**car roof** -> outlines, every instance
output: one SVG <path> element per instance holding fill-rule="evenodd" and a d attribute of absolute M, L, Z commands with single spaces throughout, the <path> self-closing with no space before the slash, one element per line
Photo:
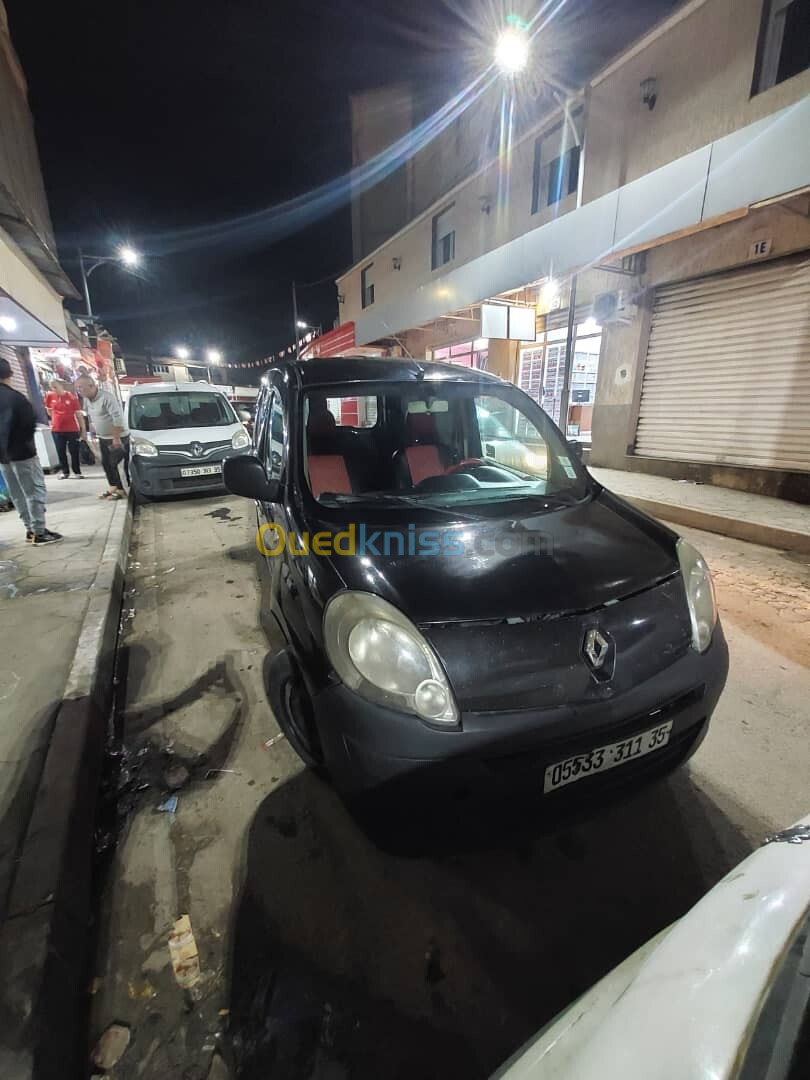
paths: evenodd
<path fill-rule="evenodd" d="M 201 391 L 206 392 L 214 391 L 225 395 L 225 388 L 205 382 L 156 382 L 135 384 L 130 387 L 130 396 L 135 395 L 155 393 Z"/>
<path fill-rule="evenodd" d="M 272 365 L 271 370 L 279 370 L 294 373 L 304 388 L 344 383 L 391 382 L 430 380 L 478 383 L 482 381 L 497 383 L 503 381 L 493 374 L 459 365 L 422 361 L 405 358 L 386 358 L 362 356 L 342 356 L 338 357 L 321 357 L 304 360 L 285 360 Z"/>

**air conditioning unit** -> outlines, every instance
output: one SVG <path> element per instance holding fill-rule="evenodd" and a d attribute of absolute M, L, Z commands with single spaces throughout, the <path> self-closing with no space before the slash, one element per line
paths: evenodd
<path fill-rule="evenodd" d="M 613 291 L 596 295 L 593 302 L 592 313 L 594 319 L 599 325 L 620 324 L 627 324 L 633 321 L 637 312 L 637 305 L 625 291 Z"/>

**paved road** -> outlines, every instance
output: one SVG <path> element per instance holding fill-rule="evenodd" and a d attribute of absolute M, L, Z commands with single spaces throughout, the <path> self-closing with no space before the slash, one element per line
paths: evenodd
<path fill-rule="evenodd" d="M 689 768 L 578 825 L 543 834 L 532 820 L 518 822 L 478 845 L 463 835 L 455 849 L 426 858 L 404 858 L 382 852 L 360 831 L 331 790 L 301 767 L 283 739 L 263 747 L 278 732 L 263 697 L 261 669 L 267 646 L 257 628 L 250 503 L 222 498 L 149 505 L 136 521 L 128 627 L 123 644 L 119 712 L 128 750 L 122 808 L 129 811 L 104 891 L 90 1042 L 114 1019 L 131 1025 L 133 1040 L 114 1073 L 118 1079 L 238 1075 L 250 1079 L 485 1077 L 528 1036 L 620 959 L 683 912 L 775 826 L 788 824 L 807 811 L 810 744 L 803 729 L 810 692 L 810 569 L 806 562 L 720 537 L 689 533 L 716 569 L 721 606 L 732 653 L 732 676 L 711 731 Z M 190 998 L 175 985 L 166 942 L 172 921 L 187 911 L 196 935 L 204 979 Z M 175 814 L 157 812 L 164 770 L 184 761 L 191 771 Z M 231 1072 L 211 1056 L 221 1045 Z"/>

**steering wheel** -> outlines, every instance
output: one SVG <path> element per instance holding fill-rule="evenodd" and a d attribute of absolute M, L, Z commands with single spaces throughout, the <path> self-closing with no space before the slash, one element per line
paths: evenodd
<path fill-rule="evenodd" d="M 488 463 L 484 460 L 479 458 L 465 458 L 456 464 L 450 467 L 445 470 L 445 475 L 450 475 L 459 472 L 468 467 L 485 465 Z"/>

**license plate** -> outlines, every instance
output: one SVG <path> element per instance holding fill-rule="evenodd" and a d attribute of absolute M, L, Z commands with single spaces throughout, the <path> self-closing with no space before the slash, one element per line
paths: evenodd
<path fill-rule="evenodd" d="M 181 477 L 189 477 L 210 475 L 219 474 L 221 471 L 221 464 L 193 467 L 184 467 L 180 469 Z"/>
<path fill-rule="evenodd" d="M 545 771 L 543 792 L 547 793 L 595 774 L 604 772 L 661 749 L 669 742 L 672 726 L 670 721 L 624 740 L 596 748 L 584 753 L 578 754 L 548 766 Z"/>

